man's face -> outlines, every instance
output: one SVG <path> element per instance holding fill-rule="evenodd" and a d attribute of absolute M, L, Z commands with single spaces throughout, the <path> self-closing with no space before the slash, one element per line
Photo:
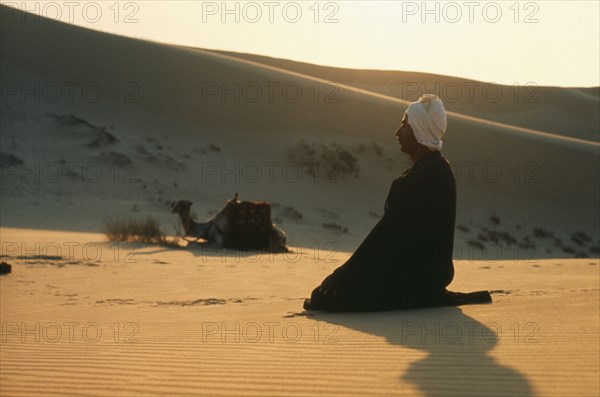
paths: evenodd
<path fill-rule="evenodd" d="M 411 153 L 417 149 L 418 143 L 414 135 L 412 128 L 408 123 L 408 115 L 404 114 L 401 124 L 395 134 L 398 138 L 398 140 L 401 146 L 401 150 L 406 153 Z"/>

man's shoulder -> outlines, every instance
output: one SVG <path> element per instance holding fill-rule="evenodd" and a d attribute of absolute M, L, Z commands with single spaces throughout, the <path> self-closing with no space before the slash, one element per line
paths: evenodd
<path fill-rule="evenodd" d="M 437 151 L 429 156 L 428 155 L 427 161 L 423 164 L 425 168 L 434 169 L 451 170 L 452 167 L 450 161 L 443 155 L 438 151 Z"/>
<path fill-rule="evenodd" d="M 419 180 L 425 181 L 429 184 L 432 184 L 438 187 L 440 184 L 451 185 L 455 184 L 455 177 L 450 161 L 438 152 L 436 155 L 432 155 L 428 162 L 422 166 L 420 170 L 415 177 Z"/>
<path fill-rule="evenodd" d="M 451 170 L 452 169 L 452 165 L 451 163 L 445 156 L 441 155 L 440 156 L 441 163 L 443 167 Z"/>
<path fill-rule="evenodd" d="M 427 177 L 433 174 L 437 175 L 446 176 L 450 178 L 454 178 L 451 162 L 438 151 L 437 151 L 418 161 L 415 165 L 403 171 L 402 175 L 394 181 L 410 180 L 416 178 Z"/>

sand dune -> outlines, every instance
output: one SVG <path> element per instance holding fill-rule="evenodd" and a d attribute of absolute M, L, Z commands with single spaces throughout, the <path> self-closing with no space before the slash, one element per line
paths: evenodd
<path fill-rule="evenodd" d="M 83 215 L 76 223 L 63 217 L 44 219 L 45 203 L 23 211 L 22 183 L 11 175 L 4 193 L 3 221 L 8 226 L 76 228 L 80 230 L 99 230 L 101 216 L 138 207 L 173 223 L 173 218 L 163 210 L 167 201 L 183 197 L 193 198 L 199 217 L 206 217 L 237 190 L 246 198 L 267 199 L 305 214 L 303 223 L 281 221 L 300 244 L 308 244 L 306 236 L 317 234 L 319 239 L 336 239 L 343 249 L 352 249 L 364 236 L 381 212 L 390 181 L 410 164 L 401 153 L 393 134 L 407 103 L 399 99 L 340 84 L 331 98 L 327 80 L 214 52 L 182 48 L 114 36 L 60 23 L 31 20 L 21 23 L 10 20 L 2 24 L 2 82 L 40 83 L 42 87 L 78 82 L 83 87 L 94 84 L 111 93 L 119 87 L 121 96 L 105 94 L 96 103 L 76 97 L 74 101 L 25 101 L 16 94 L 3 101 L 3 150 L 29 163 L 37 159 L 49 162 L 61 160 L 84 164 L 95 161 L 109 168 L 133 162 L 131 183 L 96 183 L 70 189 L 113 202 L 109 207 L 100 202 L 74 210 Z M 459 187 L 459 202 L 457 247 L 479 239 L 481 233 L 499 233 L 512 236 L 524 246 L 536 239 L 532 230 L 537 227 L 555 234 L 565 245 L 556 252 L 554 240 L 538 239 L 530 256 L 594 255 L 600 233 L 598 229 L 598 144 L 508 125 L 452 112 L 444 152 L 455 168 Z M 333 181 L 311 178 L 305 173 L 297 180 L 281 177 L 291 162 L 288 153 L 302 139 L 313 143 L 336 144 L 356 157 L 359 170 L 358 178 L 341 176 Z M 119 142 L 99 148 L 71 150 L 55 135 L 70 129 L 56 124 L 56 116 L 71 114 L 113 134 Z M 332 236 L 321 227 L 324 212 L 329 211 L 336 223 L 349 229 L 348 235 Z M 508 239 L 494 243 L 505 247 L 502 257 L 512 257 L 519 248 Z M 581 247 L 569 240 L 574 232 L 584 232 L 592 242 Z M 252 103 L 250 91 L 258 86 L 262 95 Z M 275 164 L 275 179 L 267 177 L 271 169 L 265 163 Z M 258 168 L 261 175 L 253 178 L 243 175 Z M 207 163 L 217 171 L 207 179 Z M 492 215 L 498 215 L 500 226 L 489 222 Z M 37 143 L 50 150 L 29 150 Z M 212 144 L 221 151 L 203 153 Z M 37 188 L 42 197 L 50 188 L 42 186 Z M 71 145 L 79 147 L 79 138 L 72 138 Z M 133 103 L 123 103 L 129 93 Z M 52 183 L 57 192 L 64 188 Z M 360 153 L 359 144 L 368 149 Z M 301 95 L 294 100 L 293 90 Z"/>
<path fill-rule="evenodd" d="M 501 85 L 491 82 L 484 82 L 455 77 L 414 72 L 348 69 L 328 67 L 257 55 L 222 51 L 215 52 L 321 78 L 328 81 L 345 84 L 405 100 L 414 101 L 421 95 L 428 92 L 433 92 L 444 99 L 447 110 L 459 113 L 511 125 L 595 141 L 600 141 L 600 129 L 597 109 L 600 105 L 600 87 L 580 88 L 567 88 L 539 86 L 533 82 L 517 82 L 514 86 Z"/>

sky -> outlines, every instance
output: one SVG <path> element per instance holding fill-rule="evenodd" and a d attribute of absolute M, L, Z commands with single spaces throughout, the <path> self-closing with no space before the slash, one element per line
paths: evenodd
<path fill-rule="evenodd" d="M 258 54 L 324 65 L 352 68 L 415 71 L 461 77 L 501 84 L 571 86 L 600 86 L 600 1 L 393 1 L 159 1 L 2 1 L 5 5 L 97 30 L 138 38 L 197 47 Z"/>

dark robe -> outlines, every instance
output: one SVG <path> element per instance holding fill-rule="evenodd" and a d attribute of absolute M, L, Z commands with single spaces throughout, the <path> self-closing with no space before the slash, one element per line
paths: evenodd
<path fill-rule="evenodd" d="M 456 182 L 449 163 L 439 151 L 435 151 L 421 158 L 392 183 L 384 208 L 384 214 L 362 243 L 347 261 L 332 273 L 340 287 L 336 294 L 324 294 L 316 287 L 304 307 L 310 310 L 382 310 L 426 306 L 429 301 L 437 299 L 454 278 L 454 268 L 452 259 L 456 208 Z"/>

